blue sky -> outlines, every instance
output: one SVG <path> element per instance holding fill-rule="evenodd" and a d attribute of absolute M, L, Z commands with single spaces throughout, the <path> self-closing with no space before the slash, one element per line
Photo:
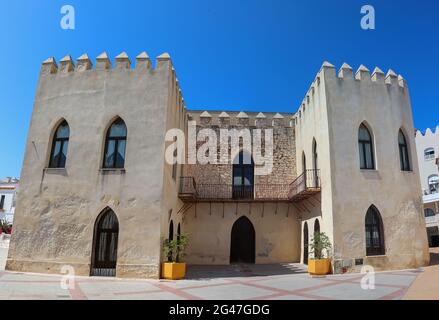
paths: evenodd
<path fill-rule="evenodd" d="M 439 97 L 437 64 L 439 57 L 439 2 L 435 0 L 399 1 L 316 0 L 312 1 L 272 0 L 213 0 L 135 1 L 15 0 L 2 3 L 0 14 L 0 107 L 1 113 L 0 138 L 0 176 L 20 176 L 24 149 L 41 62 L 50 56 L 60 59 L 70 53 L 75 59 L 85 52 L 93 59 L 104 50 L 113 58 L 124 50 L 133 58 L 142 51 L 147 51 L 152 58 L 166 51 L 171 54 L 188 108 L 295 112 L 300 103 L 323 60 L 328 60 L 338 68 L 345 61 L 355 69 L 362 63 L 372 70 L 376 65 L 386 72 L 390 68 L 403 75 L 409 83 L 415 126 L 422 130 L 439 124 Z M 376 12 L 376 29 L 366 31 L 360 28 L 361 5 L 372 4 Z M 76 30 L 64 30 L 60 28 L 61 8 L 65 4 L 73 5 L 76 11 Z"/>

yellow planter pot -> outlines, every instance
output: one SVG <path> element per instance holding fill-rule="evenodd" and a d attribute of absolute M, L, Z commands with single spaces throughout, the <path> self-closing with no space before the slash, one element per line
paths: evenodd
<path fill-rule="evenodd" d="M 318 259 L 320 260 L 309 259 L 308 264 L 308 272 L 313 275 L 325 275 L 331 273 L 331 260 L 329 259 Z"/>
<path fill-rule="evenodd" d="M 173 280 L 177 280 L 182 279 L 185 277 L 186 269 L 186 264 L 184 263 L 163 263 L 162 270 L 162 276 L 164 279 Z"/>

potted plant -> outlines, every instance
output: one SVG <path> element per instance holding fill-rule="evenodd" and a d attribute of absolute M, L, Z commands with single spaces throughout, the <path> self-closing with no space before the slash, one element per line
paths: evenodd
<path fill-rule="evenodd" d="M 166 239 L 163 244 L 163 248 L 164 254 L 168 261 L 163 263 L 162 270 L 162 277 L 166 279 L 173 280 L 183 279 L 185 277 L 186 269 L 186 264 L 181 261 L 184 256 L 184 251 L 188 243 L 189 238 L 187 234 L 182 234 L 178 236 L 177 235 L 177 239 L 173 240 Z"/>
<path fill-rule="evenodd" d="M 308 265 L 308 272 L 312 275 L 325 275 L 331 273 L 331 260 L 330 255 L 332 246 L 329 237 L 325 233 L 315 232 L 311 241 L 309 245 L 309 251 L 312 258 L 309 258 Z"/>

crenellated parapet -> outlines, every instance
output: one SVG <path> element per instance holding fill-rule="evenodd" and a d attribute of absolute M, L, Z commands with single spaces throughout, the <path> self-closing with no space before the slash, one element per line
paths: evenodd
<path fill-rule="evenodd" d="M 355 86 L 361 87 L 363 84 L 367 85 L 371 84 L 375 86 L 376 89 L 383 88 L 396 88 L 405 94 L 407 87 L 407 83 L 404 78 L 396 73 L 391 68 L 385 74 L 379 67 L 375 67 L 372 72 L 366 67 L 361 64 L 355 73 L 353 69 L 348 63 L 343 63 L 339 70 L 337 71 L 334 65 L 326 61 L 321 65 L 321 67 L 304 98 L 296 114 L 297 118 L 301 118 L 306 113 L 306 109 L 312 105 L 321 103 L 321 101 L 316 101 L 316 92 L 323 93 L 319 91 L 322 81 L 328 81 L 335 80 L 342 89 L 344 85 L 349 86 L 349 91 Z M 325 95 L 321 93 L 320 98 L 325 100 Z"/>
<path fill-rule="evenodd" d="M 135 65 L 133 66 L 129 57 L 125 51 L 115 57 L 114 67 L 106 52 L 104 52 L 96 57 L 96 61 L 94 65 L 88 55 L 84 54 L 77 58 L 75 63 L 69 54 L 60 60 L 59 67 L 54 57 L 49 58 L 43 62 L 41 72 L 42 75 L 62 73 L 68 73 L 89 71 L 116 70 L 127 69 L 140 70 L 157 70 L 164 66 L 168 66 L 172 69 L 172 64 L 170 56 L 166 53 L 159 55 L 156 59 L 156 64 L 154 69 L 153 69 L 151 61 L 147 53 L 145 52 L 140 53 L 135 59 Z"/>
<path fill-rule="evenodd" d="M 210 111 L 188 110 L 188 121 L 195 121 L 197 125 L 204 126 L 235 127 L 239 128 L 240 127 L 244 128 L 248 127 L 259 128 L 289 128 L 294 127 L 294 115 L 290 113 L 277 113 L 271 112 L 265 113 L 259 112 L 252 112 L 220 111 Z"/>
<path fill-rule="evenodd" d="M 426 129 L 424 133 L 423 133 L 419 130 L 416 131 L 416 138 L 431 137 L 435 136 L 436 137 L 439 139 L 439 125 L 434 129 L 434 133 L 432 129 L 428 128 Z"/>
<path fill-rule="evenodd" d="M 125 51 L 116 56 L 113 63 L 105 51 L 104 52 L 97 56 L 94 63 L 86 53 L 82 55 L 74 61 L 70 55 L 68 55 L 61 59 L 58 64 L 55 58 L 51 57 L 44 61 L 41 68 L 40 76 L 46 78 L 50 77 L 55 79 L 59 77 L 73 76 L 86 73 L 119 72 L 123 72 L 144 73 L 153 75 L 159 71 L 169 72 L 173 97 L 175 97 L 176 101 L 179 106 L 184 107 L 184 101 L 181 90 L 171 58 L 168 53 L 163 53 L 156 58 L 155 68 L 153 67 L 152 62 L 149 56 L 145 51 L 135 57 L 135 62 L 132 61 Z"/>

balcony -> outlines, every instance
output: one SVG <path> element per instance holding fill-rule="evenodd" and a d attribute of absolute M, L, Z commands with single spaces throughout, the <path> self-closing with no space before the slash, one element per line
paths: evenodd
<path fill-rule="evenodd" d="M 196 184 L 194 177 L 180 177 L 180 186 L 179 197 L 182 201 L 189 202 L 209 202 L 213 201 L 228 202 L 234 202 L 239 201 L 243 202 L 256 201 L 289 201 L 288 196 L 289 184 L 257 184 L 250 186 L 240 186 L 229 184 Z"/>
<path fill-rule="evenodd" d="M 308 198 L 320 192 L 321 192 L 320 170 L 312 169 L 308 169 L 293 181 L 290 185 L 289 189 L 288 198 L 293 202 L 299 202 Z"/>

